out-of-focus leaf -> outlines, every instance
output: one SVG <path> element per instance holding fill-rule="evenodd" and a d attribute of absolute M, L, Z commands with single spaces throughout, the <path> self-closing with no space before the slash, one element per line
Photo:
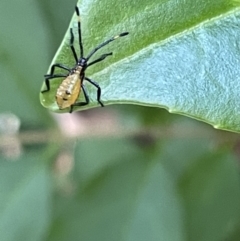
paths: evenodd
<path fill-rule="evenodd" d="M 0 162 L 0 195 L 0 240 L 5 241 L 13 241 L 17 240 L 21 241 L 32 240 L 41 240 L 46 234 L 48 226 L 50 222 L 50 210 L 51 204 L 50 199 L 51 191 L 51 187 L 48 170 L 42 159 L 36 157 L 36 152 L 31 155 L 28 151 L 28 155 L 24 155 L 15 162 L 8 162 L 2 158 Z"/>
<path fill-rule="evenodd" d="M 238 223 L 240 212 L 239 206 L 240 196 L 238 172 L 235 165 L 235 158 L 227 151 L 212 151 L 211 138 L 207 135 L 196 140 L 193 134 L 193 139 L 181 140 L 163 140 L 145 148 L 125 140 L 100 140 L 82 141 L 77 145 L 75 154 L 76 166 L 73 183 L 78 191 L 75 195 L 65 198 L 59 196 L 55 212 L 55 219 L 48 240 L 92 240 L 156 240 L 192 240 L 194 236 L 201 240 L 224 240 Z M 188 131 L 194 131 L 194 127 Z M 171 150 L 165 147 L 170 146 Z M 217 216 L 217 221 L 213 218 Z"/>
<path fill-rule="evenodd" d="M 41 12 L 36 1 L 27 1 L 21 2 L 15 2 L 13 5 L 6 1 L 0 1 L 0 27 L 1 31 L 0 42 L 0 59 L 1 85 L 2 95 L 0 106 L 0 112 L 10 112 L 19 117 L 24 124 L 31 124 L 35 126 L 42 125 L 48 125 L 51 123 L 51 119 L 48 113 L 41 106 L 38 99 L 41 82 L 45 69 L 48 64 L 48 35 L 47 26 L 40 14 Z M 20 11 L 27 9 L 27 12 Z"/>

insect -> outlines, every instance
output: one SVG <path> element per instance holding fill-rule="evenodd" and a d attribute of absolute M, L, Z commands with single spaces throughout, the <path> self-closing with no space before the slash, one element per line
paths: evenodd
<path fill-rule="evenodd" d="M 86 89 L 83 83 L 84 79 L 97 88 L 97 100 L 99 104 L 103 107 L 104 105 L 101 100 L 101 89 L 99 85 L 94 81 L 85 76 L 85 72 L 88 67 L 101 61 L 112 54 L 112 52 L 108 53 L 102 55 L 98 58 L 89 63 L 88 62 L 91 57 L 101 48 L 120 37 L 128 35 L 128 32 L 122 33 L 113 37 L 99 45 L 90 52 L 87 57 L 84 57 L 82 39 L 81 31 L 80 12 L 78 7 L 76 5 L 75 9 L 78 19 L 78 32 L 79 38 L 80 56 L 78 59 L 74 46 L 74 37 L 72 28 L 70 28 L 70 47 L 74 58 L 76 62 L 75 67 L 71 68 L 59 63 L 54 64 L 51 66 L 50 73 L 45 75 L 45 82 L 47 89 L 41 91 L 41 93 L 48 92 L 50 89 L 50 85 L 49 81 L 55 78 L 64 77 L 62 82 L 58 88 L 55 96 L 57 105 L 61 109 L 70 108 L 70 113 L 72 113 L 74 106 L 84 106 L 89 104 L 89 97 L 87 93 Z M 68 74 L 54 74 L 55 68 L 59 68 L 68 71 Z M 80 102 L 76 102 L 82 89 L 86 101 Z"/>

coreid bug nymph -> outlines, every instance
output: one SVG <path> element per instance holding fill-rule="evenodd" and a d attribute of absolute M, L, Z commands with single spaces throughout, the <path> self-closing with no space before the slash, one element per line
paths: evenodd
<path fill-rule="evenodd" d="M 87 57 L 83 57 L 83 48 L 81 31 L 80 12 L 76 5 L 75 10 L 78 17 L 78 30 L 79 40 L 80 54 L 80 58 L 78 59 L 74 46 L 74 37 L 72 28 L 70 28 L 70 47 L 74 58 L 77 64 L 72 68 L 56 63 L 51 66 L 50 74 L 45 75 L 45 82 L 47 89 L 40 92 L 42 93 L 46 92 L 50 90 L 50 85 L 49 80 L 61 77 L 66 77 L 59 86 L 55 96 L 57 104 L 60 109 L 64 109 L 70 107 L 70 114 L 73 110 L 73 106 L 83 106 L 89 104 L 89 97 L 84 86 L 83 81 L 85 80 L 97 88 L 97 100 L 99 104 L 103 107 L 104 106 L 101 100 L 101 88 L 97 83 L 85 76 L 85 70 L 90 66 L 105 59 L 108 56 L 112 55 L 112 52 L 104 54 L 92 62 L 88 63 L 89 59 L 101 48 L 120 37 L 128 35 L 128 32 L 122 33 L 113 37 L 99 45 L 90 52 Z M 68 71 L 68 74 L 54 74 L 55 69 L 56 67 Z M 85 102 L 76 102 L 82 89 L 85 98 Z"/>

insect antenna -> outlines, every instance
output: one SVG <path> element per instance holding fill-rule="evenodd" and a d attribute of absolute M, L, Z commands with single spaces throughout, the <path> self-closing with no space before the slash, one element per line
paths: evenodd
<path fill-rule="evenodd" d="M 80 58 L 83 58 L 83 53 L 84 55 L 83 50 L 82 38 L 81 31 L 81 25 L 80 12 L 78 7 L 76 6 L 75 5 L 75 10 L 78 17 L 78 30 L 79 40 L 80 54 Z"/>
<path fill-rule="evenodd" d="M 128 32 L 123 32 L 125 33 L 122 33 L 113 37 L 106 41 L 101 44 L 92 50 L 88 56 L 86 57 L 86 61 L 88 61 L 92 56 L 95 52 L 109 43 L 117 39 L 117 38 L 125 36 L 129 34 Z"/>
<path fill-rule="evenodd" d="M 73 43 L 74 45 L 74 37 L 72 28 L 70 28 L 70 36 L 71 34 L 70 42 L 70 46 L 74 57 L 77 64 L 78 60 L 77 56 Z"/>

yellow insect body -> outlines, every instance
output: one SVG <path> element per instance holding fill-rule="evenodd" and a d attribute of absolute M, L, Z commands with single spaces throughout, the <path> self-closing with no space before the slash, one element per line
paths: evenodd
<path fill-rule="evenodd" d="M 47 88 L 41 91 L 43 93 L 50 91 L 50 80 L 57 78 L 65 78 L 62 82 L 58 88 L 55 96 L 57 104 L 60 110 L 70 108 L 69 112 L 72 113 L 74 106 L 84 106 L 89 104 L 89 97 L 83 85 L 83 81 L 86 81 L 94 86 L 97 90 L 97 100 L 99 104 L 103 107 L 104 105 L 101 100 L 101 87 L 94 81 L 85 76 L 85 72 L 88 67 L 99 62 L 104 60 L 107 57 L 112 55 L 112 52 L 103 54 L 98 58 L 94 60 L 89 63 L 89 59 L 100 49 L 118 38 L 128 35 L 128 32 L 124 32 L 109 39 L 105 41 L 96 47 L 84 58 L 82 39 L 81 32 L 80 11 L 76 5 L 75 9 L 78 19 L 78 30 L 79 42 L 80 56 L 78 57 L 74 47 L 74 37 L 73 30 L 74 29 L 70 28 L 70 48 L 72 52 L 73 56 L 75 60 L 75 65 L 72 69 L 60 63 L 56 63 L 51 66 L 50 70 L 50 74 L 45 74 L 45 83 Z M 81 88 L 86 101 L 78 101 L 79 94 L 81 93 Z M 68 72 L 68 74 L 60 73 L 55 73 L 55 68 L 58 68 Z"/>
<path fill-rule="evenodd" d="M 75 103 L 76 103 L 77 100 L 79 96 L 81 89 L 82 80 L 80 77 L 81 67 L 79 66 L 77 70 L 72 74 L 71 74 L 64 79 L 57 90 L 56 97 L 56 101 L 59 108 L 60 109 L 64 109 L 69 107 Z"/>

